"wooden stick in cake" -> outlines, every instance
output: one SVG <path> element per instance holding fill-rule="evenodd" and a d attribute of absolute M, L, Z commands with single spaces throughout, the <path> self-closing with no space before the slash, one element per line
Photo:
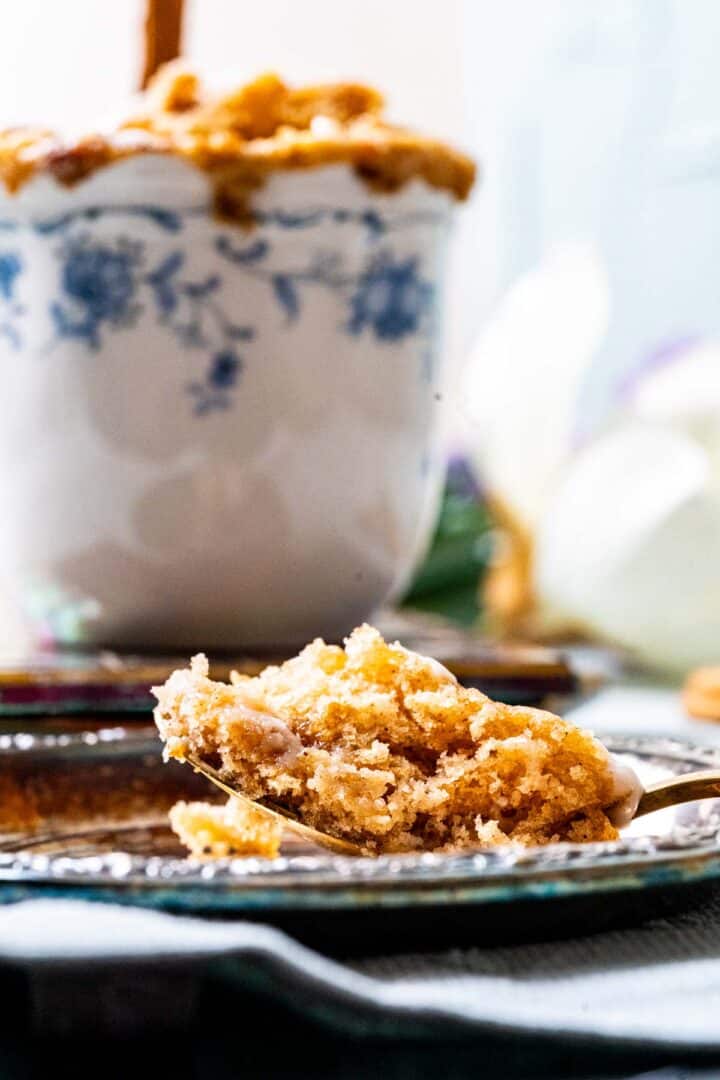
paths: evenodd
<path fill-rule="evenodd" d="M 144 64 L 141 85 L 143 89 L 161 65 L 175 58 L 180 54 L 181 48 L 183 13 L 184 0 L 146 0 L 146 12 L 144 36 Z"/>

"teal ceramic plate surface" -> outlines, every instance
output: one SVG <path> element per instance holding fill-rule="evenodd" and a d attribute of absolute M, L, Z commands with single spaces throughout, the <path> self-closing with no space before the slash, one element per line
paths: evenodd
<path fill-rule="evenodd" d="M 720 801 L 712 800 L 660 812 L 635 822 L 618 842 L 586 845 L 553 845 L 537 849 L 499 848 L 453 855 L 431 854 L 370 858 L 337 857 L 290 842 L 277 861 L 243 858 L 200 864 L 186 859 L 166 824 L 166 809 L 177 797 L 208 797 L 207 783 L 182 766 L 162 764 L 159 744 L 150 729 L 112 728 L 76 733 L 7 733 L 0 738 L 0 902 L 41 895 L 75 896 L 184 911 L 233 913 L 279 923 L 287 913 L 381 913 L 420 911 L 439 907 L 476 914 L 500 906 L 590 896 L 600 912 L 599 899 L 667 886 L 685 886 L 720 878 Z M 613 737 L 605 744 L 638 772 L 644 782 L 704 767 L 720 768 L 720 752 L 667 738 Z"/>

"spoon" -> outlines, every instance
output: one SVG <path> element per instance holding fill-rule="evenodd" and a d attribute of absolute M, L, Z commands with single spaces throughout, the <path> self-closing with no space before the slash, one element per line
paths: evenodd
<path fill-rule="evenodd" d="M 642 793 L 632 819 L 672 806 L 707 798 L 720 797 L 720 770 L 703 770 L 672 777 L 647 786 Z"/>
<path fill-rule="evenodd" d="M 637 790 L 638 797 L 607 809 L 615 811 L 610 817 L 619 828 L 637 818 L 671 806 L 713 797 L 720 797 L 720 771 L 706 770 L 671 777 Z M 225 782 L 217 771 L 194 756 L 186 755 L 183 760 L 228 795 L 238 799 L 249 807 L 260 808 L 306 840 L 339 854 L 358 856 L 364 854 L 359 845 L 324 833 L 304 823 L 286 807 L 266 799 L 252 800 Z"/>
<path fill-rule="evenodd" d="M 322 832 L 304 823 L 288 809 L 267 799 L 253 800 L 225 782 L 217 771 L 194 756 L 185 755 L 184 760 L 198 773 L 204 776 L 225 793 L 237 799 L 246 806 L 255 809 L 259 808 L 274 818 L 282 821 L 283 825 L 306 840 L 330 850 L 338 854 L 358 856 L 363 854 L 361 847 L 349 841 L 337 838 Z"/>

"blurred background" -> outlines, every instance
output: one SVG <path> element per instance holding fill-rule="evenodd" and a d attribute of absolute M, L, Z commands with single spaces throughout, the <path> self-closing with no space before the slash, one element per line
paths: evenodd
<path fill-rule="evenodd" d="M 717 107 L 720 77 L 713 52 L 720 33 L 720 6 L 712 0 L 542 0 L 419 0 L 267 1 L 251 8 L 232 0 L 196 0 L 188 6 L 184 51 L 200 71 L 249 77 L 271 68 L 290 81 L 355 78 L 378 86 L 387 96 L 391 117 L 460 145 L 480 162 L 483 180 L 457 222 L 445 333 L 450 374 L 447 449 L 450 466 L 444 506 L 432 550 L 406 602 L 494 632 L 541 638 L 581 635 L 622 644 L 646 664 L 676 670 L 716 659 L 720 620 L 720 509 L 720 353 L 716 344 L 720 320 L 720 124 Z M 4 7 L 0 45 L 0 126 L 30 122 L 81 129 L 117 112 L 137 83 L 142 0 L 103 5 L 91 0 L 29 1 Z M 68 36 L 68 22 L 82 31 Z"/>

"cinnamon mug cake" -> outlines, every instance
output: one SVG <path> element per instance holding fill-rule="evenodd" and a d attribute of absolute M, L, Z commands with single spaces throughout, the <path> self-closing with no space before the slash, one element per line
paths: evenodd
<path fill-rule="evenodd" d="M 294 89 L 267 75 L 222 97 L 206 96 L 193 73 L 175 63 L 161 71 L 130 117 L 113 130 L 68 142 L 49 132 L 25 129 L 0 133 L 0 367 L 5 407 L 0 446 L 5 525 L 0 532 L 0 576 L 41 635 L 63 643 L 174 648 L 196 643 L 215 648 L 341 635 L 404 586 L 429 536 L 442 473 L 437 437 L 444 251 L 453 207 L 472 187 L 474 169 L 468 159 L 448 147 L 386 123 L 377 92 L 355 84 Z"/>

